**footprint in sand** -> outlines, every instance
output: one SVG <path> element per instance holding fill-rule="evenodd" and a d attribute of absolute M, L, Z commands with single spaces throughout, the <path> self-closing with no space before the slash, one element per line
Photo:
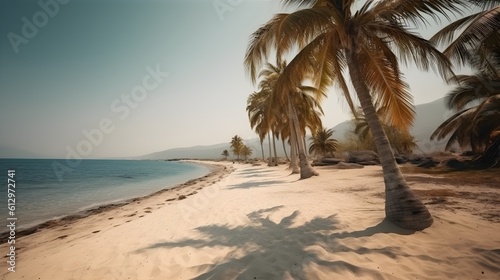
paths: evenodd
<path fill-rule="evenodd" d="M 146 213 L 152 213 L 152 212 L 148 210 L 146 211 L 144 212 Z"/>
<path fill-rule="evenodd" d="M 97 230 L 92 232 L 93 234 L 101 232 L 99 231 L 101 230 Z"/>
<path fill-rule="evenodd" d="M 176 198 L 171 198 L 164 201 L 166 201 L 166 202 L 170 201 L 174 201 L 175 199 Z"/>
<path fill-rule="evenodd" d="M 123 217 L 132 217 L 136 215 L 136 213 L 131 213 L 133 214 L 126 215 Z"/>
<path fill-rule="evenodd" d="M 63 235 L 56 238 L 57 239 L 63 239 L 69 236 L 67 235 Z M 19 249 L 18 247 L 17 249 Z"/>

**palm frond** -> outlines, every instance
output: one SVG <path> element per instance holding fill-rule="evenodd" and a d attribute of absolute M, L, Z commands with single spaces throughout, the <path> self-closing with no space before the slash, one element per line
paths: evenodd
<path fill-rule="evenodd" d="M 400 78 L 401 73 L 395 72 L 394 68 L 381 50 L 367 47 L 370 43 L 366 42 L 359 44 L 359 48 L 362 50 L 359 54 L 360 62 L 365 65 L 361 72 L 365 81 L 367 86 L 371 89 L 373 101 L 377 108 L 384 107 L 387 111 L 387 121 L 392 125 L 407 131 L 412 124 L 414 117 L 413 100 L 409 90 L 409 85 Z"/>
<path fill-rule="evenodd" d="M 288 14 L 276 14 L 275 16 L 251 35 L 249 44 L 246 52 L 244 64 L 246 67 L 246 69 L 250 76 L 252 82 L 255 83 L 257 79 L 257 72 L 261 67 L 264 61 L 268 58 L 270 50 L 275 43 L 276 36 L 276 30 L 279 29 L 280 22 L 284 20 Z"/>
<path fill-rule="evenodd" d="M 499 30 L 500 24 L 500 6 L 486 11 L 481 12 L 474 15 L 458 21 L 458 23 L 453 23 L 446 27 L 431 38 L 437 43 L 451 43 L 443 52 L 446 56 L 462 65 L 470 64 L 470 50 L 476 48 L 487 38 Z M 465 27 L 463 25 L 467 25 L 460 35 L 454 39 L 455 28 Z"/>
<path fill-rule="evenodd" d="M 500 91 L 500 81 L 495 82 L 491 80 L 486 76 L 479 74 L 474 75 L 461 75 L 457 76 L 458 86 L 453 89 L 445 98 L 445 102 L 450 109 L 461 110 L 473 102 L 479 100 L 489 97 L 496 94 Z"/>
<path fill-rule="evenodd" d="M 373 14 L 377 15 L 378 17 L 390 22 L 405 22 L 407 21 L 415 26 L 419 27 L 423 25 L 427 26 L 432 24 L 427 20 L 426 16 L 432 18 L 436 22 L 441 22 L 440 15 L 451 21 L 450 15 L 460 15 L 464 13 L 464 7 L 468 8 L 470 5 L 467 0 L 422 0 L 416 1 L 386 0 L 378 1 L 378 2 L 372 10 Z"/>
<path fill-rule="evenodd" d="M 401 62 L 406 65 L 413 63 L 421 70 L 427 71 L 431 69 L 442 76 L 446 81 L 451 81 L 454 76 L 450 61 L 439 51 L 426 40 L 397 25 L 369 24 L 366 29 L 365 35 L 369 35 L 370 33 L 379 34 L 379 37 L 385 38 L 386 37 L 391 38 L 390 44 L 396 47 Z"/>

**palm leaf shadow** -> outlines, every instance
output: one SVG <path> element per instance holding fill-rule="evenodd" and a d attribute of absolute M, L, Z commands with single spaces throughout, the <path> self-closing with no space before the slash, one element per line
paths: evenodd
<path fill-rule="evenodd" d="M 331 233 L 339 229 L 336 214 L 326 217 L 316 217 L 302 225 L 298 226 L 293 225 L 300 213 L 296 210 L 276 223 L 268 216 L 284 207 L 275 205 L 275 207 L 254 211 L 247 215 L 250 225 L 232 227 L 228 225 L 221 225 L 217 224 L 199 227 L 195 229 L 205 236 L 201 239 L 186 239 L 178 241 L 155 243 L 136 252 L 142 252 L 154 249 L 166 249 L 180 247 L 189 247 L 197 249 L 220 247 L 225 247 L 233 250 L 221 260 L 214 264 L 208 263 L 189 268 L 199 270 L 202 274 L 192 279 L 280 279 L 287 275 L 295 279 L 307 279 L 304 269 L 313 263 L 325 271 L 353 273 L 357 275 L 365 275 L 375 279 L 383 278 L 381 272 L 352 264 L 343 260 L 324 260 L 316 253 L 307 248 L 311 246 L 319 246 L 330 252 L 353 252 L 358 254 L 375 253 L 388 254 L 396 258 L 401 250 L 397 247 L 352 249 L 339 243 L 342 238 L 370 236 L 379 233 L 393 232 L 385 226 L 376 226 L 363 231 L 336 235 Z"/>

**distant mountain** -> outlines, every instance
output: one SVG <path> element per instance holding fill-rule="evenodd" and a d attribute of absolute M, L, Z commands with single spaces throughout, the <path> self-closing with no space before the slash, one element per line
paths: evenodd
<path fill-rule="evenodd" d="M 227 149 L 230 154 L 229 160 L 233 158 L 230 147 L 230 142 L 227 143 L 223 143 L 211 145 L 169 149 L 164 151 L 154 153 L 139 157 L 139 159 L 151 159 L 155 160 L 188 158 L 197 159 L 223 159 L 222 152 Z M 251 148 L 253 153 L 251 157 L 260 158 L 262 157 L 260 142 L 258 138 L 247 139 L 242 141 Z M 283 157 L 285 156 L 281 142 L 277 140 L 276 147 L 278 156 Z M 268 141 L 266 137 L 263 144 L 264 151 L 266 158 L 269 154 L 269 150 Z"/>
<path fill-rule="evenodd" d="M 444 97 L 435 101 L 428 103 L 417 105 L 415 106 L 416 116 L 411 132 L 416 139 L 421 152 L 425 153 L 435 151 L 443 151 L 449 138 L 448 137 L 440 141 L 430 141 L 430 137 L 437 127 L 443 123 L 447 119 L 455 113 L 446 107 L 444 100 Z"/>
<path fill-rule="evenodd" d="M 164 159 L 193 158 L 200 159 L 211 159 L 222 158 L 221 154 L 226 148 L 229 152 L 229 144 L 223 143 L 219 144 L 205 146 L 200 146 L 181 148 L 176 148 L 150 154 L 140 157 L 140 159 L 151 159 L 155 160 Z"/>
<path fill-rule="evenodd" d="M 421 104 L 415 106 L 416 115 L 414 125 L 411 132 L 417 140 L 418 147 L 415 153 L 424 153 L 443 150 L 447 141 L 430 141 L 430 136 L 435 129 L 453 113 L 445 107 L 444 98 L 442 98 L 429 103 Z M 230 160 L 232 157 L 229 141 L 228 143 L 223 143 L 205 146 L 200 146 L 171 149 L 139 157 L 142 159 L 170 159 L 185 158 L 208 159 L 218 159 L 222 158 L 221 153 L 226 149 L 231 153 Z M 348 120 L 341 123 L 333 127 L 334 132 L 333 137 L 339 140 L 345 139 L 346 133 L 353 129 L 353 121 Z M 262 156 L 259 138 L 253 138 L 244 141 L 253 151 L 252 157 L 261 158 Z M 277 141 L 276 144 L 278 156 L 283 157 L 285 156 L 281 141 Z M 266 158 L 269 154 L 269 150 L 268 141 L 266 137 L 263 144 L 264 151 Z M 289 155 L 289 149 L 287 146 L 287 152 Z"/>
<path fill-rule="evenodd" d="M 451 110 L 447 109 L 444 102 L 444 98 L 442 98 L 429 103 L 421 104 L 415 106 L 415 112 L 416 112 L 414 124 L 410 131 L 417 141 L 418 147 L 415 153 L 425 153 L 435 151 L 443 151 L 446 145 L 447 139 L 438 142 L 436 141 L 430 141 L 430 137 L 436 128 L 449 117 L 454 113 Z M 353 130 L 354 122 L 351 120 L 347 120 L 333 127 L 334 132 L 333 137 L 339 140 L 345 139 L 346 133 Z"/>

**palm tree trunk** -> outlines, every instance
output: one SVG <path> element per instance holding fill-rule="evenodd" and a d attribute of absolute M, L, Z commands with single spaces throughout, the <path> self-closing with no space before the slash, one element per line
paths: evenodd
<path fill-rule="evenodd" d="M 263 147 L 263 143 L 264 139 L 261 139 L 260 142 L 262 157 L 262 161 L 265 162 L 265 157 Z"/>
<path fill-rule="evenodd" d="M 409 187 L 396 163 L 391 146 L 379 120 L 370 95 L 369 90 L 360 72 L 357 67 L 362 67 L 357 60 L 355 50 L 355 41 L 346 55 L 349 74 L 369 126 L 372 133 L 382 167 L 384 176 L 385 190 L 385 213 L 388 220 L 400 227 L 413 230 L 421 230 L 427 228 L 433 223 L 433 219 L 425 205 L 416 197 Z"/>
<path fill-rule="evenodd" d="M 276 148 L 275 138 L 276 138 L 274 134 L 274 131 L 273 133 L 273 141 L 274 157 L 274 166 L 277 166 L 278 164 L 278 160 Z"/>
<path fill-rule="evenodd" d="M 286 150 L 285 142 L 285 139 L 282 138 L 282 144 L 285 155 L 288 161 L 291 159 L 289 158 Z"/>
<path fill-rule="evenodd" d="M 291 114 L 289 114 L 290 122 L 289 120 L 290 126 L 290 137 L 291 157 L 289 167 L 292 171 L 292 174 L 298 174 L 300 171 L 297 158 L 297 144 L 295 131 L 293 127 L 293 121 L 291 117 Z"/>
<path fill-rule="evenodd" d="M 307 146 L 305 133 L 304 132 L 303 138 L 304 150 L 306 157 L 308 156 Z"/>
<path fill-rule="evenodd" d="M 271 133 L 268 133 L 268 141 L 269 153 L 268 162 L 268 166 L 273 166 L 272 161 L 271 139 Z"/>
<path fill-rule="evenodd" d="M 299 123 L 297 115 L 291 103 L 290 97 L 288 99 L 289 114 L 291 115 L 292 123 L 295 133 L 298 145 L 298 153 L 300 165 L 300 179 L 306 179 L 315 176 L 319 175 L 310 164 L 307 159 L 305 153 L 305 148 L 303 145 L 303 141 L 298 139 L 301 139 Z"/>

